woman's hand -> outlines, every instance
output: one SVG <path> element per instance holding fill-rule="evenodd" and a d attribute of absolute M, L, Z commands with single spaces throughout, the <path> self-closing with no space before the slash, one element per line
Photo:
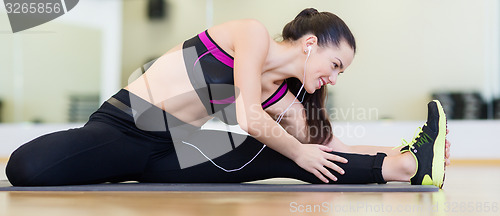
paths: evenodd
<path fill-rule="evenodd" d="M 323 145 L 313 144 L 302 144 L 299 151 L 300 153 L 294 160 L 298 165 L 307 171 L 313 174 L 321 180 L 326 183 L 330 182 L 325 176 L 334 181 L 337 181 L 337 179 L 326 167 L 336 171 L 341 174 L 345 174 L 345 171 L 337 165 L 332 162 L 333 161 L 344 163 L 348 163 L 347 159 L 341 157 L 327 152 L 334 151 L 328 147 Z"/>

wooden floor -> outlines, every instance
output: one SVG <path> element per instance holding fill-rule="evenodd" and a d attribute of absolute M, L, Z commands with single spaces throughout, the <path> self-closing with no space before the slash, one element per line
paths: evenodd
<path fill-rule="evenodd" d="M 103 215 L 118 215 L 122 216 L 137 215 L 153 216 L 158 215 L 180 215 L 184 216 L 195 215 L 323 215 L 494 215 L 500 215 L 500 165 L 468 165 L 460 164 L 450 166 L 447 171 L 444 189 L 435 193 L 340 193 L 282 192 L 137 192 L 0 192 L 0 215 L 58 216 Z M 4 165 L 0 165 L 0 179 L 5 178 L 3 174 Z"/>

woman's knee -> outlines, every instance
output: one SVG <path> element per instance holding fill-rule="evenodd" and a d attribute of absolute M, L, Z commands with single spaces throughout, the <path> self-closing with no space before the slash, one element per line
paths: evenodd
<path fill-rule="evenodd" d="M 37 162 L 27 155 L 22 151 L 16 150 L 10 157 L 6 167 L 6 173 L 7 177 L 12 185 L 17 186 L 30 186 L 33 184 L 29 182 L 41 171 L 37 168 L 36 164 Z"/>
<path fill-rule="evenodd" d="M 12 153 L 6 167 L 6 175 L 11 184 L 15 186 L 41 186 L 50 184 L 50 182 L 40 182 L 38 177 L 44 172 L 47 167 L 50 167 L 57 158 L 53 158 L 54 154 L 59 151 L 50 146 L 53 142 L 50 140 L 52 135 L 48 134 L 37 138 L 21 146 Z"/>

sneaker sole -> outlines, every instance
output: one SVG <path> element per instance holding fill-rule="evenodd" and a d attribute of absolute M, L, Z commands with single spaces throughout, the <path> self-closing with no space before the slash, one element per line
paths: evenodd
<path fill-rule="evenodd" d="M 434 154 L 432 166 L 432 174 L 433 184 L 441 188 L 442 188 L 444 181 L 444 177 L 445 169 L 444 171 L 445 153 L 445 146 L 446 132 L 447 126 L 446 117 L 443 108 L 438 100 L 434 100 L 437 106 L 439 114 L 439 130 L 438 135 L 434 143 L 433 148 Z"/>

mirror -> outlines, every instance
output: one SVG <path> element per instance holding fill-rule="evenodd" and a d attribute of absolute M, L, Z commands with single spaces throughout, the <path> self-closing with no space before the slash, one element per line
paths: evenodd
<path fill-rule="evenodd" d="M 0 120 L 4 123 L 28 122 L 43 123 L 86 122 L 90 114 L 97 109 L 103 97 L 107 98 L 118 88 L 120 76 L 119 66 L 120 62 L 118 57 L 121 53 L 121 18 L 122 5 L 120 1 L 81 1 L 74 9 L 56 19 L 36 27 L 20 32 L 12 33 L 7 13 L 4 7 L 0 7 L 0 82 Z M 106 15 L 106 19 L 102 19 L 102 15 Z"/>

